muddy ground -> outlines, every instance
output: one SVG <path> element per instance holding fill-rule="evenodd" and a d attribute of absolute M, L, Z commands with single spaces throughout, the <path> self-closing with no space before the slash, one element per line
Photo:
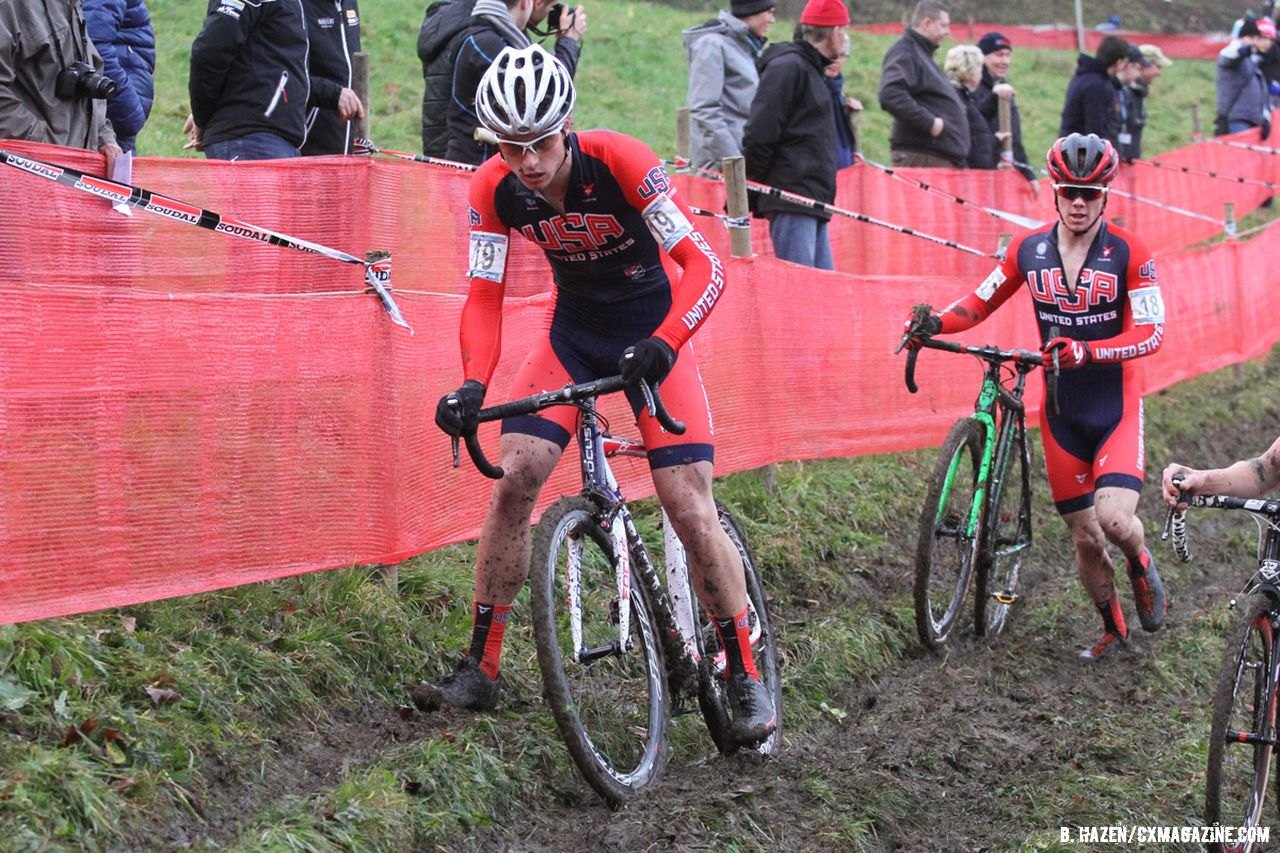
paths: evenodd
<path fill-rule="evenodd" d="M 830 705 L 838 712 L 788 732 L 780 753 L 766 761 L 717 758 L 710 746 L 701 754 L 673 756 L 662 781 L 638 801 L 612 812 L 576 777 L 557 779 L 494 825 L 451 840 L 438 849 L 510 851 L 771 850 L 843 850 L 926 851 L 1138 849 L 1131 846 L 1058 845 L 1061 825 L 1198 825 L 1203 797 L 1203 735 L 1198 748 L 1164 732 L 1168 720 L 1188 721 L 1184 731 L 1207 732 L 1212 685 L 1221 651 L 1220 634 L 1199 642 L 1192 634 L 1240 587 L 1248 554 L 1213 543 L 1223 518 L 1191 518 L 1198 559 L 1189 566 L 1170 568 L 1171 607 L 1165 631 L 1145 636 L 1131 616 L 1135 637 L 1127 654 L 1092 665 L 1081 662 L 1077 652 L 1098 634 L 1098 619 L 1086 602 L 1060 541 L 1038 541 L 1025 578 L 1024 595 L 1003 635 L 993 642 L 962 639 L 943 655 L 925 653 L 915 640 L 910 658 L 875 681 L 852 679 Z M 212 778 L 208 790 L 191 794 L 201 840 L 238 838 L 238 822 L 274 797 L 328 789 L 347 768 L 375 763 L 379 754 L 425 736 L 437 736 L 452 723 L 387 707 L 369 707 L 340 716 L 260 778 Z M 1230 460 L 1260 451 L 1274 439 L 1274 422 L 1214 431 L 1180 452 L 1188 459 Z M 910 583 L 905 557 L 898 566 L 857 567 L 869 596 Z M 1172 564 L 1171 549 L 1156 540 L 1163 513 L 1150 482 L 1140 510 L 1158 559 Z M 170 824 L 153 828 L 167 850 L 196 841 Z M 543 714 L 538 696 L 506 695 L 507 708 L 529 714 Z M 914 519 L 903 519 L 896 540 L 914 542 Z M 775 612 L 777 621 L 810 618 L 804 613 Z M 1047 501 L 1042 478 L 1036 500 Z M 788 682 L 789 694 L 804 689 Z M 700 725 L 689 717 L 678 725 Z"/>

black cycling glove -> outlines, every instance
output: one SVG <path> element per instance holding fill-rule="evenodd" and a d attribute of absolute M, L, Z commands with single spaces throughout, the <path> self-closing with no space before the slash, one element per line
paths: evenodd
<path fill-rule="evenodd" d="M 656 337 L 649 337 L 638 342 L 624 352 L 619 362 L 619 369 L 623 380 L 629 383 L 637 383 L 641 378 L 652 384 L 658 383 L 668 375 L 676 360 L 676 354 L 666 342 Z"/>
<path fill-rule="evenodd" d="M 436 425 L 449 436 L 460 437 L 474 431 L 477 425 L 476 419 L 484 401 L 486 390 L 485 385 L 476 380 L 467 380 L 459 389 L 443 396 L 438 403 L 435 418 Z"/>

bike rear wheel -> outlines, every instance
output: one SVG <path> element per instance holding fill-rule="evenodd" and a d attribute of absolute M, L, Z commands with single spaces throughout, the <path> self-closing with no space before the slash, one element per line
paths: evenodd
<path fill-rule="evenodd" d="M 962 610 L 972 575 L 980 534 L 981 521 L 974 505 L 978 497 L 979 467 L 984 436 L 977 422 L 965 418 L 954 425 L 943 444 L 930 479 L 920 524 L 915 570 L 914 599 L 917 630 L 922 641 L 930 649 L 940 649 L 948 640 Z"/>
<path fill-rule="evenodd" d="M 595 505 L 584 497 L 563 498 L 546 511 L 534 532 L 531 565 L 531 583 L 535 638 L 545 697 L 573 760 L 590 786 L 614 807 L 658 778 L 666 762 L 669 700 L 662 652 L 652 618 L 648 598 L 634 574 L 630 583 L 630 637 L 625 644 L 620 643 L 619 605 L 612 544 Z M 578 618 L 581 625 L 581 645 L 575 648 L 571 625 Z"/>
<path fill-rule="evenodd" d="M 1027 445 L 1025 424 L 1020 421 L 1014 425 L 1014 433 L 1003 452 L 1007 459 L 998 459 L 989 479 L 991 493 L 975 590 L 975 631 L 980 636 L 994 637 L 1002 631 L 1011 606 L 1017 599 L 1021 571 L 1025 554 L 1031 543 L 1030 455 Z"/>
<path fill-rule="evenodd" d="M 748 614 L 751 621 L 752 650 L 756 667 L 761 681 L 769 691 L 775 709 L 776 727 L 767 739 L 749 749 L 762 755 L 773 754 L 782 740 L 782 687 L 775 632 L 770 622 L 767 601 L 746 537 L 739 523 L 725 506 L 716 502 L 720 523 L 742 558 L 748 602 Z M 697 609 L 701 659 L 700 674 L 701 680 L 700 707 L 713 740 L 721 754 L 732 754 L 741 748 L 727 738 L 728 720 L 724 675 L 726 666 L 724 653 L 714 622 L 699 605 Z"/>
<path fill-rule="evenodd" d="M 1276 706 L 1275 687 L 1270 678 L 1275 652 L 1275 630 L 1271 620 L 1272 602 L 1267 596 L 1253 595 L 1246 602 L 1244 617 L 1235 626 L 1224 657 L 1214 698 L 1206 779 L 1206 824 L 1237 827 L 1261 826 L 1276 732 Z M 1252 844 L 1232 846 L 1215 844 L 1209 850 L 1248 851 Z"/>

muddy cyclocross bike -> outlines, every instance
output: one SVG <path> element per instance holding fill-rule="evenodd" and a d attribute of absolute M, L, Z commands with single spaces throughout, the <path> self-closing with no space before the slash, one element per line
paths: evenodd
<path fill-rule="evenodd" d="M 544 512 L 533 533 L 530 577 L 534 633 L 545 698 L 575 764 L 591 787 L 614 807 L 659 778 L 668 757 L 667 730 L 670 718 L 699 710 L 720 753 L 729 754 L 740 748 L 730 740 L 724 674 L 725 658 L 714 623 L 693 595 L 685 552 L 664 513 L 662 519 L 665 586 L 607 460 L 617 456 L 646 457 L 642 442 L 609 435 L 607 422 L 597 411 L 596 398 L 628 387 L 620 377 L 610 377 L 540 393 L 481 410 L 478 424 L 537 412 L 552 406 L 573 405 L 580 410 L 577 435 L 582 482 L 580 494 L 561 498 Z M 764 592 L 743 530 L 727 508 L 717 503 L 720 523 L 742 557 L 748 600 L 752 647 L 760 677 L 773 699 L 779 725 L 766 740 L 750 749 L 764 756 L 773 752 L 781 740 L 782 700 L 778 657 Z M 649 411 L 670 433 L 682 434 L 685 427 L 668 413 L 655 386 L 639 383 Z M 474 465 L 486 476 L 500 479 L 504 470 L 488 462 L 473 431 L 463 437 Z M 454 463 L 458 465 L 458 444 L 454 438 Z"/>
<path fill-rule="evenodd" d="M 920 347 L 972 355 L 985 363 L 984 375 L 973 414 L 957 421 L 947 435 L 929 480 L 919 528 L 913 594 L 917 631 L 924 645 L 934 650 L 944 647 L 960 620 L 971 583 L 975 585 L 974 625 L 977 636 L 996 636 L 1003 629 L 1011 606 L 1018 600 L 1022 561 L 1032 542 L 1030 460 L 1023 399 L 1027 374 L 1044 363 L 1040 352 L 935 340 L 924 333 L 932 307 L 918 304 L 898 352 L 915 337 Z M 915 369 L 920 348 L 908 348 L 905 380 L 909 391 L 916 394 Z M 1056 366 L 1050 377 L 1050 399 L 1055 399 Z"/>
<path fill-rule="evenodd" d="M 1269 830 L 1263 825 L 1265 801 L 1277 743 L 1277 688 L 1280 684 L 1280 654 L 1275 646 L 1280 638 L 1280 500 L 1211 495 L 1180 495 L 1178 503 L 1189 506 L 1248 511 L 1259 526 L 1257 561 L 1240 594 L 1232 598 L 1229 606 L 1236 615 L 1221 665 L 1213 700 L 1206 776 L 1205 825 L 1237 828 L 1230 842 L 1208 844 L 1210 851 L 1251 851 Z M 1184 508 L 1169 511 L 1162 539 L 1172 538 L 1175 553 L 1185 562 L 1190 561 Z"/>

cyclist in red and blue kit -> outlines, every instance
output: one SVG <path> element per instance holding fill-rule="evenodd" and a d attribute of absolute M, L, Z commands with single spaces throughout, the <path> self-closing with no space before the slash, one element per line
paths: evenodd
<path fill-rule="evenodd" d="M 1140 622 L 1147 632 L 1160 629 L 1167 611 L 1167 597 L 1136 512 L 1145 469 L 1142 402 L 1131 374 L 1131 360 L 1154 353 L 1161 346 L 1165 317 L 1153 258 L 1139 238 L 1102 220 L 1109 186 L 1118 171 L 1119 157 L 1111 143 L 1094 135 L 1072 134 L 1056 141 L 1047 156 L 1059 222 L 1021 236 L 1011 244 L 1004 261 L 970 294 L 929 319 L 927 334 L 960 332 L 982 321 L 1026 284 L 1032 298 L 1047 360 L 1056 354 L 1062 374 L 1057 388 L 1059 415 L 1041 408 L 1042 438 L 1052 496 L 1073 538 L 1078 576 L 1102 617 L 1104 634 L 1080 656 L 1093 660 L 1124 646 L 1129 635 L 1116 591 L 1114 567 L 1105 547 L 1109 541 L 1124 553 Z"/>
<path fill-rule="evenodd" d="M 711 312 L 725 287 L 725 266 L 692 222 L 690 210 L 676 195 L 656 155 L 639 140 L 609 131 L 570 132 L 570 116 L 576 96 L 564 65 L 538 46 L 503 49 L 484 76 L 475 101 L 480 120 L 499 140 L 499 155 L 480 166 L 470 186 L 470 285 L 460 323 L 464 385 L 441 399 L 435 419 L 443 431 L 456 436 L 472 430 L 500 354 L 502 310 L 510 234 L 515 231 L 544 250 L 556 285 L 545 332 L 517 372 L 512 395 L 522 396 L 619 373 L 633 384 L 627 394 L 646 446 L 656 492 L 688 554 L 695 589 L 702 604 L 714 616 L 726 649 L 731 738 L 743 745 L 763 741 L 776 727 L 775 708 L 756 671 L 750 644 L 742 558 L 719 523 L 712 491 L 713 436 L 707 401 L 689 340 Z M 493 708 L 498 698 L 500 646 L 513 599 L 525 583 L 530 559 L 530 516 L 538 494 L 572 436 L 578 413 L 574 406 L 558 406 L 536 415 L 507 419 L 502 424 L 501 463 L 507 474 L 496 482 L 476 553 L 472 646 L 455 671 L 438 684 L 415 687 L 413 701 L 427 711 L 444 704 L 476 710 Z M 684 435 L 668 434 L 643 408 L 636 382 L 660 382 L 667 407 L 688 425 Z M 681 269 L 674 277 L 663 268 L 664 253 Z"/>

